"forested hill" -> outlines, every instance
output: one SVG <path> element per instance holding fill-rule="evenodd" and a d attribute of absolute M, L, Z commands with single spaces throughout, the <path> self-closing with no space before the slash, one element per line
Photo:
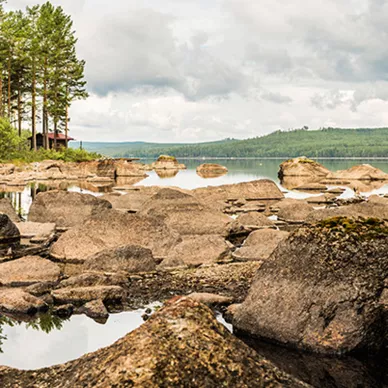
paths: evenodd
<path fill-rule="evenodd" d="M 154 158 L 162 154 L 169 154 L 179 157 L 292 157 L 304 155 L 308 157 L 388 157 L 388 128 L 356 129 L 327 128 L 320 130 L 306 130 L 278 131 L 266 136 L 242 140 L 228 139 L 220 142 L 189 144 L 163 144 L 138 142 L 134 143 L 83 143 L 87 150 L 99 152 L 108 156 L 125 157 L 147 157 Z"/>

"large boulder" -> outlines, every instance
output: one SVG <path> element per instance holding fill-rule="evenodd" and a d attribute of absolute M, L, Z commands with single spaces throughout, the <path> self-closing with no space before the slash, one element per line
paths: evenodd
<path fill-rule="evenodd" d="M 217 164 L 203 164 L 199 166 L 198 166 L 196 170 L 197 173 L 200 177 L 205 178 L 213 178 L 222 176 L 227 174 L 228 173 L 228 169 L 224 166 Z"/>
<path fill-rule="evenodd" d="M 242 247 L 236 250 L 233 254 L 234 258 L 240 261 L 256 261 L 267 260 L 280 243 L 288 237 L 289 233 L 284 231 L 280 231 L 271 229 L 262 229 L 251 233 L 244 243 Z"/>
<path fill-rule="evenodd" d="M 368 164 L 354 166 L 346 170 L 337 171 L 329 174 L 326 178 L 326 180 L 356 180 L 361 181 L 365 180 L 370 181 L 380 180 L 384 181 L 388 180 L 388 174 L 384 173 L 383 171 Z"/>
<path fill-rule="evenodd" d="M 127 272 L 131 273 L 142 272 L 149 272 L 155 270 L 157 264 L 152 254 L 152 250 L 134 245 L 127 245 L 116 248 L 110 248 L 88 257 L 85 261 L 83 268 L 86 270 L 115 273 L 116 272 Z"/>
<path fill-rule="evenodd" d="M 139 216 L 135 214 L 128 214 L 113 210 L 107 210 L 94 215 L 81 225 L 75 227 L 64 233 L 52 247 L 50 254 L 56 259 L 64 262 L 83 263 L 87 257 L 102 251 L 108 248 L 114 248 L 125 245 L 139 245 L 143 247 L 151 249 L 155 257 L 166 257 L 173 246 L 179 242 L 179 237 L 177 233 L 172 231 L 161 219 L 147 216 Z"/>
<path fill-rule="evenodd" d="M 212 209 L 203 205 L 195 198 L 191 195 L 177 189 L 166 188 L 161 190 L 147 201 L 141 208 L 139 214 L 140 216 L 144 215 L 148 216 L 157 217 L 161 219 L 172 229 L 176 231 L 181 235 L 215 235 L 217 234 L 226 236 L 228 233 L 228 226 L 230 226 L 232 220 L 227 216 L 220 212 Z"/>
<path fill-rule="evenodd" d="M 17 227 L 16 226 L 10 219 L 6 214 L 0 213 L 0 247 L 9 247 L 20 244 L 20 233 Z"/>
<path fill-rule="evenodd" d="M 277 215 L 279 220 L 284 221 L 290 223 L 303 223 L 308 216 L 314 209 L 312 205 L 303 200 L 289 198 L 286 199 L 275 205 L 278 210 Z"/>
<path fill-rule="evenodd" d="M 0 367 L 0 378 L 3 388 L 19 386 L 27 387 L 114 387 L 217 387 L 221 384 L 226 387 L 303 387 L 308 386 L 282 372 L 234 336 L 216 320 L 211 310 L 205 306 L 188 298 L 181 298 L 170 302 L 140 327 L 112 345 L 65 364 L 34 371 L 23 371 L 6 367 Z"/>
<path fill-rule="evenodd" d="M 157 161 L 151 164 L 151 169 L 156 170 L 179 170 L 186 169 L 186 167 L 184 164 L 180 164 L 175 157 L 166 155 L 161 155 L 157 160 Z"/>
<path fill-rule="evenodd" d="M 384 308 L 380 299 L 386 285 L 384 281 L 388 275 L 388 224 L 375 219 L 359 220 L 338 217 L 302 227 L 290 235 L 288 239 L 282 242 L 267 261 L 259 269 L 247 298 L 235 313 L 233 322 L 236 329 L 265 339 L 312 351 L 333 354 L 342 354 L 359 351 L 378 351 L 387 339 L 387 331 Z"/>
<path fill-rule="evenodd" d="M 54 223 L 60 227 L 72 227 L 77 225 L 81 225 L 91 216 L 99 213 L 107 209 L 113 208 L 109 202 L 90 195 L 64 191 L 58 191 L 54 190 L 38 194 L 31 206 L 28 219 L 33 222 L 46 223 Z"/>
<path fill-rule="evenodd" d="M 19 231 L 22 238 L 34 238 L 36 237 L 47 238 L 51 236 L 55 233 L 55 229 L 56 227 L 55 223 L 46 223 L 24 222 L 19 222 L 15 224 Z"/>
<path fill-rule="evenodd" d="M 118 286 L 92 286 L 88 287 L 78 287 L 74 288 L 70 287 L 53 290 L 51 294 L 56 304 L 68 304 L 81 305 L 88 302 L 96 300 L 100 300 L 106 302 L 122 302 L 126 295 L 125 291 L 122 287 Z"/>
<path fill-rule="evenodd" d="M 13 287 L 18 286 L 26 286 L 37 283 L 46 282 L 55 283 L 59 278 L 61 272 L 58 265 L 50 261 L 37 256 L 28 256 L 12 261 L 0 264 L 0 286 L 9 286 Z"/>
<path fill-rule="evenodd" d="M 116 177 L 140 177 L 144 178 L 148 176 L 144 171 L 144 166 L 141 164 L 128 161 L 124 160 L 117 160 L 115 164 L 116 166 L 116 174 L 115 172 Z"/>
<path fill-rule="evenodd" d="M 201 202 L 215 209 L 225 210 L 233 201 L 242 200 L 249 202 L 251 208 L 255 207 L 255 205 L 270 202 L 275 202 L 284 198 L 284 196 L 277 185 L 272 180 L 258 180 L 254 181 L 218 186 L 211 186 L 204 188 L 199 188 L 192 191 L 195 197 Z"/>
<path fill-rule="evenodd" d="M 291 159 L 284 162 L 280 165 L 280 169 L 278 174 L 280 179 L 288 176 L 305 177 L 313 178 L 313 179 L 318 177 L 323 178 L 327 176 L 331 172 L 329 170 L 317 162 L 313 160 L 309 159 L 305 157 L 298 157 L 300 158 Z"/>

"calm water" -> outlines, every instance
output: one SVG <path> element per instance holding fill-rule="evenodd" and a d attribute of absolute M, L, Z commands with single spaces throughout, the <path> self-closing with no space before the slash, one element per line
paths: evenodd
<path fill-rule="evenodd" d="M 244 182 L 260 179 L 270 179 L 277 183 L 282 190 L 286 193 L 286 197 L 305 198 L 313 195 L 295 191 L 291 191 L 281 186 L 278 176 L 279 165 L 284 161 L 281 159 L 269 159 L 225 160 L 204 160 L 181 160 L 187 165 L 187 170 L 179 171 L 174 177 L 160 177 L 153 171 L 147 173 L 149 177 L 136 184 L 139 185 L 150 186 L 154 185 L 163 186 L 175 186 L 186 189 L 194 189 L 199 187 L 214 186 Z M 388 160 L 378 160 L 357 159 L 353 160 L 325 160 L 319 161 L 332 171 L 346 169 L 358 164 L 368 163 L 388 173 Z M 33 199 L 33 190 L 29 185 L 27 187 L 16 192 L 8 192 L 1 194 L 11 198 L 15 206 L 24 217 L 28 214 L 28 211 Z M 205 162 L 222 164 L 228 168 L 228 174 L 221 177 L 204 179 L 196 174 L 196 167 Z M 95 192 L 80 188 L 76 185 L 71 185 L 67 190 L 92 194 L 98 196 L 103 195 L 103 193 Z M 362 192 L 363 195 L 378 194 L 384 194 L 388 193 L 388 185 L 382 185 L 377 190 Z M 346 187 L 346 191 L 341 197 L 348 197 L 354 195 L 354 191 Z M 151 160 L 141 160 L 145 163 L 151 163 Z"/>

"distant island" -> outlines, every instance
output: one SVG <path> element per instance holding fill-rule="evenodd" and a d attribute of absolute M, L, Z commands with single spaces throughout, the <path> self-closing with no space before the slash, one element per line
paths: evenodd
<path fill-rule="evenodd" d="M 309 130 L 305 128 L 288 131 L 277 131 L 268 135 L 244 140 L 229 139 L 213 142 L 190 144 L 185 143 L 177 144 L 169 144 L 138 142 L 108 143 L 96 142 L 84 142 L 83 146 L 87 151 L 96 152 L 112 157 L 131 157 L 154 158 L 163 154 L 167 154 L 183 158 L 189 158 L 212 157 L 216 158 L 231 157 L 239 158 L 268 157 L 296 157 L 302 155 L 313 158 L 326 157 L 358 157 L 362 158 L 373 157 L 388 157 L 388 128 L 361 128 L 357 129 L 325 128 L 318 130 Z M 72 147 L 79 147 L 81 143 L 74 143 Z"/>

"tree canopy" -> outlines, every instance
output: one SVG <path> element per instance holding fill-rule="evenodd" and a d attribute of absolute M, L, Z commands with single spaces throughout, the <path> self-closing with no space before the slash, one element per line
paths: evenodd
<path fill-rule="evenodd" d="M 78 58 L 76 51 L 77 40 L 70 15 L 66 15 L 62 7 L 55 7 L 49 2 L 39 5 L 28 7 L 24 10 L 5 12 L 2 5 L 5 0 L 0 0 L 0 116 L 6 118 L 16 129 L 20 137 L 24 126 L 31 130 L 33 150 L 36 150 L 36 135 L 39 123 L 44 135 L 45 149 L 49 147 L 48 132 L 54 132 L 55 143 L 58 133 L 64 132 L 67 140 L 69 128 L 69 108 L 74 100 L 87 98 L 86 84 L 84 77 L 85 62 Z"/>

